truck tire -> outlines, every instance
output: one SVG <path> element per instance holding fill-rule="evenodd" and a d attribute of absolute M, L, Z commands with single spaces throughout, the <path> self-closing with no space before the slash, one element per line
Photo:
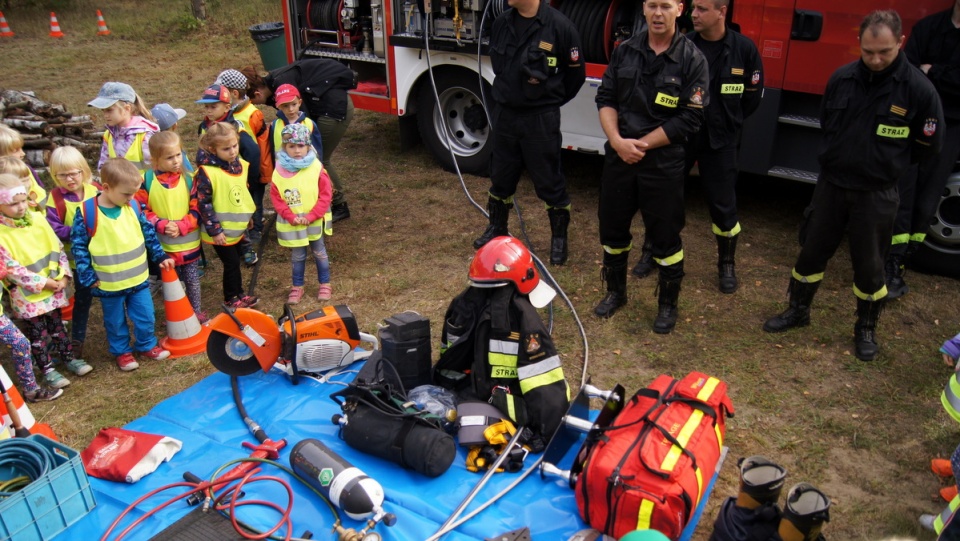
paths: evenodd
<path fill-rule="evenodd" d="M 924 272 L 951 277 L 960 278 L 960 171 L 955 171 L 948 179 L 944 192 L 932 219 L 932 225 L 921 248 L 911 259 L 911 267 Z"/>
<path fill-rule="evenodd" d="M 491 147 L 490 131 L 480 92 L 477 73 L 466 70 L 448 71 L 435 71 L 437 97 L 429 80 L 425 79 L 419 90 L 417 98 L 417 118 L 418 128 L 423 142 L 444 169 L 454 172 L 454 165 L 443 133 L 445 129 L 461 172 L 481 176 L 488 176 Z M 490 86 L 485 84 L 484 92 L 490 96 Z"/>

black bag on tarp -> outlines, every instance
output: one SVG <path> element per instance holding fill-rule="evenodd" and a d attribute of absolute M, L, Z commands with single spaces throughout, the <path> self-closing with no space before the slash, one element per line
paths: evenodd
<path fill-rule="evenodd" d="M 419 410 L 408 402 L 401 386 L 396 385 L 395 374 L 387 375 L 393 368 L 388 362 L 370 359 L 355 380 L 344 389 L 330 396 L 340 405 L 343 415 L 335 417 L 335 422 L 340 425 L 339 437 L 354 449 L 395 463 L 429 477 L 437 477 L 449 468 L 456 456 L 456 447 L 453 437 L 444 430 L 440 418 L 432 413 Z"/>

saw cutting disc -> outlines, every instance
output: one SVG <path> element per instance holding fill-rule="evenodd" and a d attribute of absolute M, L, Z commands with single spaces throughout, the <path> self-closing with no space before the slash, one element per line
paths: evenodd
<path fill-rule="evenodd" d="M 235 376 L 243 376 L 252 374 L 262 369 L 260 364 L 249 346 L 239 339 L 214 331 L 210 335 L 207 345 L 207 353 L 210 361 L 216 369 L 228 375 Z"/>

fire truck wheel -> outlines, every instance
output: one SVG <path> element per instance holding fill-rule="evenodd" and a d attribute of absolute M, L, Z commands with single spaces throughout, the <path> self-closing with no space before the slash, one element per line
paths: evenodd
<path fill-rule="evenodd" d="M 433 94 L 429 79 L 421 85 L 417 100 L 418 106 L 417 119 L 420 135 L 425 145 L 446 170 L 453 171 L 454 167 L 449 147 L 453 149 L 459 169 L 463 173 L 485 176 L 489 175 L 490 131 L 480 92 L 477 73 L 469 71 L 448 71 L 435 72 L 437 95 Z M 484 91 L 489 98 L 491 88 L 486 84 Z"/>
<path fill-rule="evenodd" d="M 914 269 L 933 274 L 960 278 L 960 170 L 956 170 L 948 179 L 943 196 L 939 202 L 932 219 L 931 227 L 927 234 L 925 242 L 917 253 L 911 258 L 910 265 Z"/>

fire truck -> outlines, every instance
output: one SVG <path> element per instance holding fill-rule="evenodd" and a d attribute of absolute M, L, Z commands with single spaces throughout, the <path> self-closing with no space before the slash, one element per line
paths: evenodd
<path fill-rule="evenodd" d="M 400 121 L 401 149 L 421 141 L 445 168 L 452 169 L 454 157 L 461 172 L 485 175 L 490 161 L 489 128 L 484 102 L 494 76 L 485 50 L 493 19 L 507 8 L 506 0 L 282 0 L 288 61 L 312 57 L 334 58 L 348 64 L 359 76 L 359 85 L 351 94 L 355 107 L 395 115 Z M 819 105 L 828 78 L 836 68 L 859 57 L 857 35 L 861 18 L 872 9 L 895 8 L 903 18 L 906 32 L 922 17 L 951 8 L 954 0 L 730 0 L 727 22 L 755 42 L 763 58 L 765 86 L 760 108 L 745 123 L 741 145 L 740 166 L 743 172 L 813 183 L 818 175 Z M 577 26 L 582 40 L 587 79 L 578 96 L 562 108 L 563 147 L 589 153 L 603 153 L 605 137 L 600 126 L 594 98 L 614 46 L 641 28 L 642 4 L 641 0 L 548 0 Z M 960 172 L 953 173 L 935 214 L 924 248 L 915 260 L 929 271 L 960 276 Z"/>

